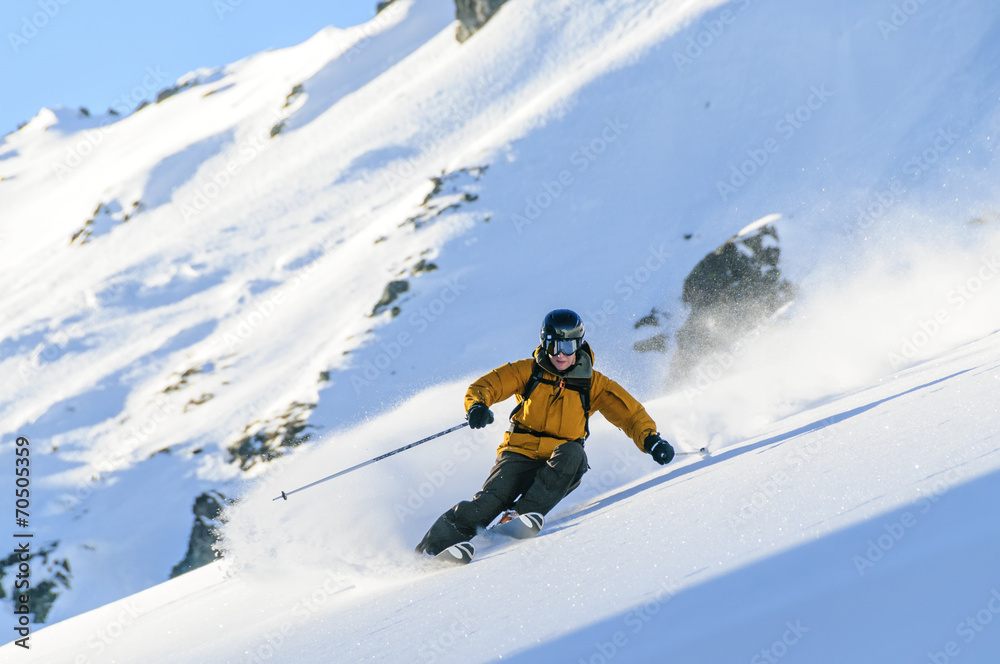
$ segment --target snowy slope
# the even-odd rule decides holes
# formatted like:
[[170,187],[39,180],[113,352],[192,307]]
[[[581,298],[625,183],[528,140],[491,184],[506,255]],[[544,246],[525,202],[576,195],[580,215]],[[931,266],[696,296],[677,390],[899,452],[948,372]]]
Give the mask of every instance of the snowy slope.
[[[685,460],[664,471],[636,470],[635,454],[605,426],[588,445],[595,468],[578,492],[554,513],[542,538],[518,543],[482,540],[478,559],[469,566],[437,572],[415,569],[412,562],[361,574],[332,553],[320,561],[301,554],[320,553],[320,539],[335,548],[339,534],[317,524],[339,521],[357,538],[390,520],[389,505],[331,515],[330,504],[350,503],[351,492],[377,482],[380,487],[402,468],[360,471],[368,474],[287,505],[269,505],[270,485],[255,493],[234,518],[238,530],[255,541],[241,541],[236,559],[211,565],[140,594],[45,629],[37,634],[38,661],[116,661],[281,662],[431,661],[476,662],[676,661],[680,662],[767,661],[761,651],[790,662],[925,661],[926,653],[959,648],[965,662],[993,662],[1000,651],[1000,637],[990,624],[997,611],[995,562],[1000,546],[997,527],[1000,413],[994,400],[1000,373],[1000,338],[993,336],[777,423],[759,435],[718,450],[704,461]],[[279,474],[282,482],[309,475],[297,466]],[[427,408],[438,396],[428,394],[420,405]]]
[[[767,498],[775,514],[734,544],[731,529],[690,528],[689,515],[717,524],[775,480],[765,451],[798,428],[944,377],[933,363],[890,379],[899,370],[929,359],[958,367],[963,356],[935,359],[998,330],[995,132],[1000,126],[996,8],[983,1],[921,6],[913,15],[858,0],[814,8],[791,2],[511,2],[467,44],[456,44],[451,2],[399,0],[361,31],[324,30],[306,43],[184,78],[176,95],[113,123],[48,109],[0,145],[1,322],[0,444],[10,460],[16,436],[30,437],[35,455],[34,529],[72,565],[72,588],[62,588],[38,643],[65,643],[63,652],[132,660],[159,635],[224,614],[232,642],[207,632],[187,659],[222,662],[289,618],[300,631],[293,662],[328,656],[335,643],[348,662],[380,647],[401,662],[463,616],[441,599],[467,596],[470,579],[483,583],[482,608],[509,616],[459,630],[496,638],[495,651],[474,640],[446,658],[519,652],[537,641],[593,639],[647,601],[666,578],[692,590],[751,592],[738,569],[842,551],[845,534],[904,507],[924,479],[970,462],[962,487],[991,472],[988,419],[958,419],[958,405],[917,402],[932,386],[863,413],[869,419],[895,403],[901,432],[923,410],[956,419],[953,437],[975,439],[977,454],[927,441],[921,455],[954,454],[955,463],[933,462],[927,474],[890,473],[909,452],[903,433],[884,448],[856,444],[851,474],[830,451],[780,487],[792,500]],[[541,554],[529,565],[506,549],[455,575],[454,587],[398,567],[431,518],[482,482],[501,432],[464,433],[308,495],[290,511],[269,502],[276,493],[459,422],[463,387],[482,371],[530,352],[540,315],[562,305],[584,313],[600,367],[647,401],[664,434],[684,448],[712,443],[713,461],[659,472],[605,424],[595,422],[589,481],[565,507],[553,533],[530,547],[567,541],[559,554],[585,576],[559,579],[555,606],[534,598],[538,583],[507,587],[515,571],[551,572]],[[787,321],[770,326],[685,388],[663,397],[667,359],[634,353],[635,321],[655,308],[670,312],[664,333],[682,324],[681,284],[696,262],[748,223],[778,212],[785,271],[803,290]],[[65,620],[163,581],[185,553],[194,497],[209,488],[245,498],[230,517],[228,561],[141,594],[162,618],[141,620],[104,653],[86,642],[120,605]],[[304,411],[314,440],[282,459],[241,470],[227,449],[245,436],[271,429]],[[785,600],[816,606],[823,591],[853,601],[854,586],[807,578]],[[941,384],[975,395],[969,406],[989,410],[988,380],[963,374]],[[660,552],[680,552],[676,566],[627,578],[630,561]],[[398,314],[370,315],[389,281],[406,279]],[[361,638],[393,614],[402,596],[420,607],[382,637]],[[354,585],[325,608],[300,610],[311,591]],[[884,435],[860,413],[821,430],[866,422],[857,436]],[[641,548],[623,558],[620,528]],[[677,508],[653,497],[678,487]],[[736,611],[720,623],[754,626]],[[522,632],[521,596],[534,631]],[[650,519],[615,525],[610,514]],[[797,552],[820,537],[819,554]],[[967,584],[984,580],[971,564]],[[591,595],[596,578],[610,595]]]

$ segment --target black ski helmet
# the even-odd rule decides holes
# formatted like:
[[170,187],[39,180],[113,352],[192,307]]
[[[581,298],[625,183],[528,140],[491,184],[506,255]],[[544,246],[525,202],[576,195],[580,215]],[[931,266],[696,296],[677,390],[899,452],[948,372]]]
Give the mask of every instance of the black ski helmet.
[[576,352],[581,346],[585,332],[583,322],[579,315],[569,309],[560,309],[549,312],[544,318],[540,332],[540,341],[545,351],[551,355],[563,354],[570,355]]

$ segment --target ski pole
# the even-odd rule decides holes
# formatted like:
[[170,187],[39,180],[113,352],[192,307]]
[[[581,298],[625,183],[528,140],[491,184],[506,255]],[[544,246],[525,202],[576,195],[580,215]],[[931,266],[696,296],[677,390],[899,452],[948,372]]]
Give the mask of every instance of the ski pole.
[[406,450],[442,436],[468,426],[468,421],[404,446],[369,460],[356,465],[295,489],[287,492],[281,490],[281,495],[273,499],[273,501],[281,499],[287,500],[288,496],[366,466]]
[[708,450],[704,446],[695,452],[693,451],[679,451],[675,452],[675,456],[697,455],[708,455]]

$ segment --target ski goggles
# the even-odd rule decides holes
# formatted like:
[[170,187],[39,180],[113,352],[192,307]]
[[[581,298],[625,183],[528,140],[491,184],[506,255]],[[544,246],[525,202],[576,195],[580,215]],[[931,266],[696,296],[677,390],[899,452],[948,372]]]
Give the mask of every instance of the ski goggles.
[[582,343],[580,339],[558,339],[550,338],[545,341],[543,347],[546,352],[551,356],[562,354],[569,356],[578,351]]

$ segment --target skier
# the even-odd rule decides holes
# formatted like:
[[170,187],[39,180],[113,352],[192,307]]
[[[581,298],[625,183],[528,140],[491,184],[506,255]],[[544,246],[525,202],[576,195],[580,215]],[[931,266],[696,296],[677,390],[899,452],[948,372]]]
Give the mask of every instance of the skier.
[[561,308],[545,315],[540,333],[541,343],[531,357],[501,366],[470,384],[464,399],[470,428],[480,429],[495,421],[490,406],[516,395],[518,403],[510,415],[511,424],[499,448],[497,460],[481,491],[472,500],[460,502],[437,519],[417,546],[416,552],[432,556],[457,543],[470,540],[480,528],[485,528],[501,513],[507,511],[501,521],[532,513],[544,515],[578,485],[589,466],[583,445],[589,433],[588,417],[596,409],[632,439],[638,447],[661,465],[669,463],[675,455],[672,446],[658,435],[656,426],[641,404],[617,383],[593,369],[594,354],[584,337],[584,323],[575,312]]

